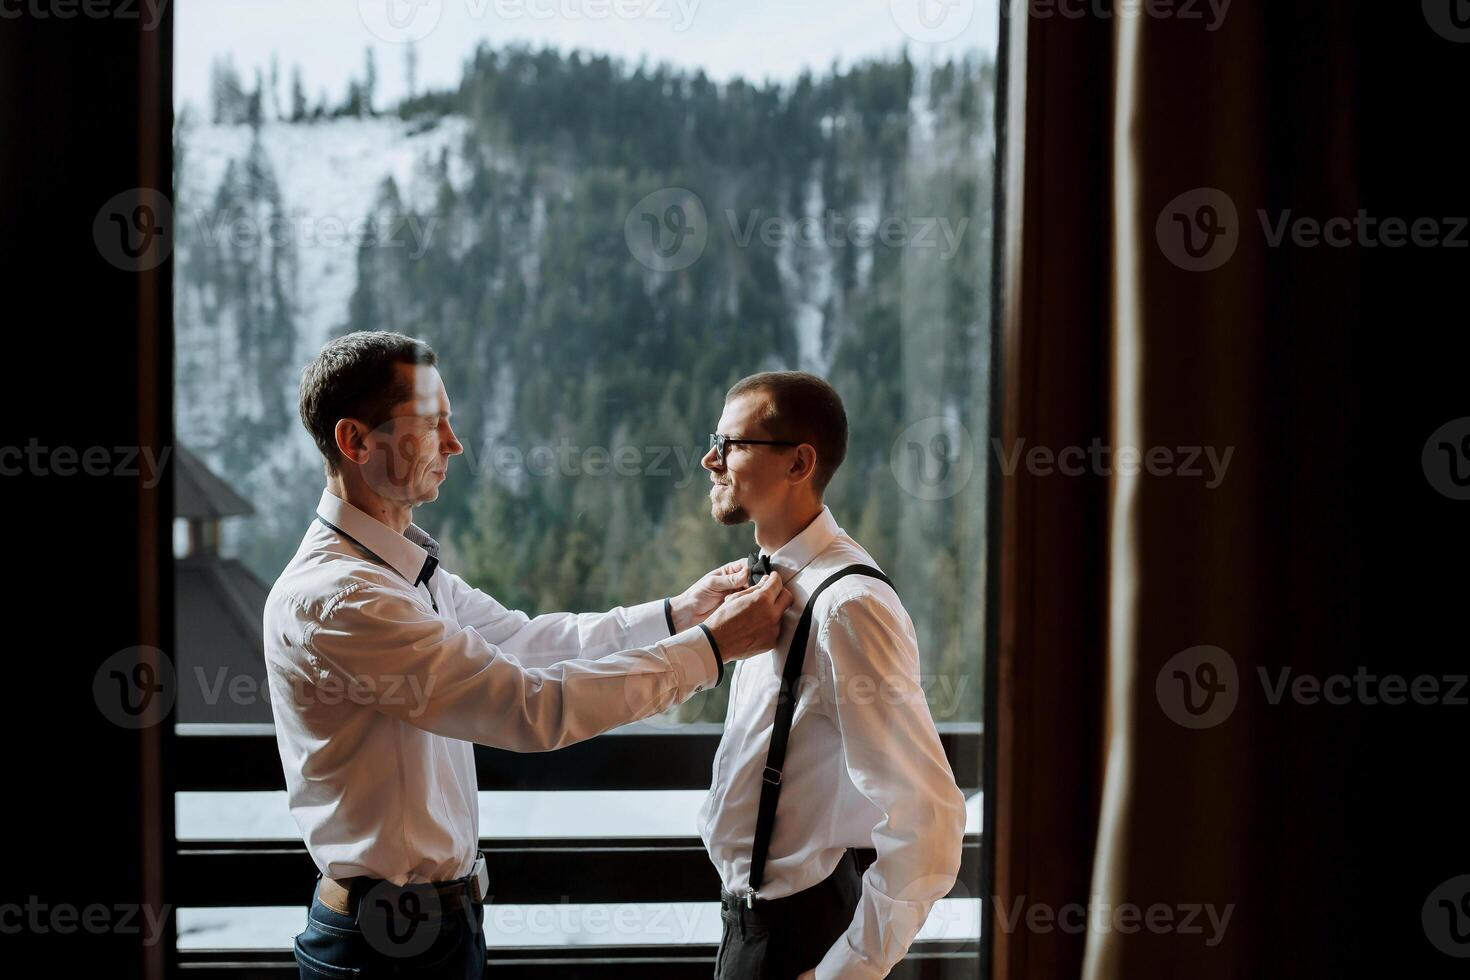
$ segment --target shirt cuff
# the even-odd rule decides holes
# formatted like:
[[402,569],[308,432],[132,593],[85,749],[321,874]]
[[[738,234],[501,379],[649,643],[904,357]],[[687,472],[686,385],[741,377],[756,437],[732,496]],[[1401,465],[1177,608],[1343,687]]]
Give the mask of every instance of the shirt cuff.
[[815,969],[816,980],[883,980],[890,971],[875,968],[871,962],[860,957],[849,945],[844,934],[830,949]]
[[671,632],[668,628],[664,604],[666,600],[653,600],[648,602],[626,607],[627,635],[627,642],[619,645],[625,647],[637,647],[652,646],[671,637]]
[[717,678],[715,682],[716,687],[723,681],[723,658],[712,632],[705,624],[702,623],[697,625],[703,632],[710,645],[717,667]]
[[722,675],[722,669],[711,639],[703,626],[696,626],[661,641],[658,646],[662,648],[676,673],[677,682],[682,692],[694,693],[716,686]]

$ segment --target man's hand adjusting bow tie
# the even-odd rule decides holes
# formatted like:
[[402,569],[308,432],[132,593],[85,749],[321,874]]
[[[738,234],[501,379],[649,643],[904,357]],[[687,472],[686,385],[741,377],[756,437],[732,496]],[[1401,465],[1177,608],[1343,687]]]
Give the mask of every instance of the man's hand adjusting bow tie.
[[711,613],[729,596],[747,587],[747,563],[743,559],[728,563],[707,573],[682,593],[669,599],[669,608],[671,632],[677,633],[704,622]]

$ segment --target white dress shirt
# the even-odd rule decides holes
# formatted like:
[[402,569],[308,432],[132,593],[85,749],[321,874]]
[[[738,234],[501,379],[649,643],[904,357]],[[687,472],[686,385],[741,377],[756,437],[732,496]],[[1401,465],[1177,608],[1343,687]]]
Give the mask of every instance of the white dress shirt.
[[695,627],[671,637],[662,601],[592,614],[553,613],[532,618],[504,606],[440,566],[419,585],[436,542],[415,525],[399,533],[325,490],[314,519],[298,550],[269,593],[264,614],[264,647],[275,725],[291,811],[318,870],[333,878],[366,875],[402,884],[463,878],[471,870],[479,840],[476,771],[471,743],[529,752],[555,749],[660,712],[717,683],[721,667],[702,629]]
[[[876,847],[877,860],[863,875],[861,898],[852,923],[815,970],[819,980],[884,977],[905,954],[935,901],[948,893],[958,875],[965,827],[965,802],[944,753],[920,681],[919,656],[914,628],[895,591],[878,579],[853,574],[832,585],[817,599],[782,777],[780,797],[760,897],[773,900],[809,888],[830,875],[848,847]],[[727,890],[741,896],[748,890],[752,842],[781,676],[795,627],[813,589],[847,564],[877,564],[837,523],[826,507],[808,527],[769,557],[771,565],[794,595],[777,646],[734,666],[724,734],[713,764],[712,786],[699,814],[700,834]]]

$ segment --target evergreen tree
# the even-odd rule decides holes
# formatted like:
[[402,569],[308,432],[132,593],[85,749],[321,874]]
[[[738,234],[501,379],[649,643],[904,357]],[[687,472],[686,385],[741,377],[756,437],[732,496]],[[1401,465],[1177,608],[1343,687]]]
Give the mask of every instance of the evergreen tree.
[[305,94],[299,66],[293,66],[292,70],[291,91],[291,109],[290,120],[294,123],[303,122],[307,117],[307,99]]

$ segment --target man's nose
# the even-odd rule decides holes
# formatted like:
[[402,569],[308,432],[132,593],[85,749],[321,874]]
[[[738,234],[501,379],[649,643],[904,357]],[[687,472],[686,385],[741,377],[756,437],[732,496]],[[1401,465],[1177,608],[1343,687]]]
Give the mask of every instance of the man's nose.
[[701,460],[702,467],[712,472],[716,471],[720,467],[717,450],[716,448],[712,447]]
[[449,455],[457,455],[463,453],[463,447],[450,427],[447,431],[447,439],[443,447],[445,452]]

